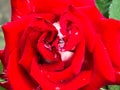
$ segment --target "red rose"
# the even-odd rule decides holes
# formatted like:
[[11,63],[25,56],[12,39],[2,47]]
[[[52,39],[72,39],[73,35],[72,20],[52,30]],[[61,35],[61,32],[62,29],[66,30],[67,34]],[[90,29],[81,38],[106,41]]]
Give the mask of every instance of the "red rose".
[[[82,0],[67,0],[63,1],[57,0],[53,0],[49,2],[48,0],[41,1],[37,0],[14,0],[16,1],[11,0],[12,2],[12,21],[7,23],[3,26],[3,30],[5,38],[6,45],[5,50],[0,52],[0,57],[4,66],[4,72],[7,76],[3,75],[6,79],[10,85],[5,85],[7,89],[18,90],[61,90],[79,90],[77,89],[86,90],[97,90],[101,87],[108,84],[119,84],[120,80],[119,67],[120,63],[119,62],[119,51],[120,53],[119,46],[119,40],[120,40],[118,31],[120,27],[119,22],[112,19],[107,19],[103,17],[95,6],[94,0],[89,0],[89,2]],[[116,46],[116,48],[113,47]]]

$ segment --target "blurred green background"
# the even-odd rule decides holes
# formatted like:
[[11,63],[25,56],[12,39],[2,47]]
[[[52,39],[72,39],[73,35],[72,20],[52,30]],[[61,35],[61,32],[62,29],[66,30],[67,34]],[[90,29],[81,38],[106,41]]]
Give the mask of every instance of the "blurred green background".
[[[1,25],[9,21],[10,21],[10,10],[11,12],[10,7],[10,0],[0,0],[0,49],[3,49],[5,45],[3,33],[1,27]],[[0,61],[0,74],[2,70],[2,66]],[[4,88],[0,87],[0,90],[6,90]],[[0,83],[1,82],[4,80],[0,79]]]
[[[10,21],[10,14],[11,16],[10,10],[11,12],[10,4],[10,0],[0,0],[0,26],[5,23],[9,21]],[[109,9],[109,7],[111,3],[112,0],[96,0],[97,4],[97,6],[101,11],[104,15],[104,16],[109,17],[108,13]],[[106,87],[99,89],[102,90],[120,90],[120,86],[114,85],[110,85],[108,86],[104,86]],[[1,27],[0,30],[0,49],[3,49],[5,45],[4,38]],[[0,62],[0,74],[2,70],[2,66]],[[6,90],[4,88],[0,87],[0,90]],[[3,79],[0,79],[0,83],[2,80]]]
[[[1,25],[10,20],[10,2],[9,1],[11,0],[0,0],[0,25]],[[0,49],[3,49],[4,47],[4,42],[2,30],[0,27]]]

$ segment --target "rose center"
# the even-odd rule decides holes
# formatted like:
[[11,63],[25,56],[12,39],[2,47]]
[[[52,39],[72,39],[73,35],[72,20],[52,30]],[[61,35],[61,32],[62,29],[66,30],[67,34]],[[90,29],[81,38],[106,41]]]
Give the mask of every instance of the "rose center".
[[59,22],[55,22],[54,24],[53,22],[53,26],[55,26],[58,32],[58,35],[60,39],[59,38],[58,46],[59,52],[61,56],[62,61],[65,62],[69,60],[70,60],[70,57],[71,59],[74,53],[70,51],[66,51],[64,50],[65,42],[63,38],[64,37],[62,33],[60,31],[61,28]]

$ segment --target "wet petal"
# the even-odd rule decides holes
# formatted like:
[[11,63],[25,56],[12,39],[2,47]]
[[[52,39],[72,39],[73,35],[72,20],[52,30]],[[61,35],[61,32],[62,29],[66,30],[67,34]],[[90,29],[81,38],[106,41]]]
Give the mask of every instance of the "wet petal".
[[71,79],[75,76],[74,75],[72,71],[71,67],[69,67],[61,71],[57,72],[51,72],[45,71],[45,75],[50,81],[55,82],[60,82],[61,80],[65,81],[64,80],[66,81]]
[[71,66],[72,70],[72,71],[74,74],[78,74],[80,71],[82,67],[82,65],[84,61],[84,57],[85,53],[84,55],[85,51],[85,41],[84,40],[80,42],[76,49],[77,49],[75,52],[74,56],[73,57]]
[[101,28],[103,29],[99,30],[101,34],[102,39],[105,45],[107,50],[108,50],[109,55],[111,59],[111,61],[114,67],[115,65],[115,68],[119,68],[120,70],[120,61],[119,63],[120,57],[120,36],[119,38],[120,34],[120,30],[119,32],[120,28],[120,22],[112,19],[107,20],[105,19],[100,22],[102,23]]
[[[33,57],[36,56],[37,52],[36,54],[37,48],[35,48],[37,43],[38,37],[39,39],[40,32],[36,31],[31,31],[33,32],[29,35],[25,44],[25,47],[23,53],[20,55],[22,56],[19,62],[20,66],[21,64],[28,72],[30,69],[30,68],[32,60]],[[34,38],[33,39],[33,37],[34,37]]]
[[[84,87],[90,83],[90,78],[91,80],[90,76],[91,78],[91,71],[84,71],[80,73],[78,74],[80,75],[78,75],[72,80],[64,85],[62,89],[65,90],[77,90],[82,88],[83,87]],[[91,88],[91,90],[92,90],[92,89]]]
[[93,73],[92,77],[88,85],[87,86],[82,88],[82,90],[98,90],[102,87],[106,85],[111,84],[107,81],[100,75],[96,72],[97,73]]
[[[10,62],[8,62],[7,71],[7,75],[10,83],[12,87],[12,89],[17,90],[21,90],[22,87],[22,89],[27,90],[31,90],[36,87],[35,86],[35,85],[32,81],[27,75],[24,71],[19,65],[18,62],[20,58],[19,57],[18,49],[15,49],[11,54],[8,61]],[[19,81],[19,85],[18,83]],[[20,87],[21,85],[21,88]]]
[[30,1],[32,0],[11,0],[12,14],[12,20],[16,20],[28,15],[29,14],[34,11],[34,7],[32,5]]
[[56,86],[57,85],[51,82],[45,77],[44,72],[44,71],[41,66],[39,66],[37,62],[37,58],[35,57],[33,58],[31,59],[33,59],[32,62],[30,74],[34,79],[35,80],[39,83],[40,87],[42,87],[42,89],[46,90],[50,89],[48,90],[51,90],[55,89]]
[[19,42],[22,34],[23,34],[23,32],[27,26],[30,22],[31,20],[35,15],[30,15],[17,21],[6,23],[6,24],[2,26],[4,34],[5,40],[5,45],[6,43],[5,50],[6,50],[5,54],[10,54],[11,50],[14,48],[19,46]]
[[94,69],[98,71],[96,72],[99,72],[100,76],[101,75],[106,79],[112,82],[115,82],[115,78],[114,69],[110,60],[110,58],[105,46],[104,45],[98,36],[97,38],[96,36],[96,41],[93,54],[94,60]]

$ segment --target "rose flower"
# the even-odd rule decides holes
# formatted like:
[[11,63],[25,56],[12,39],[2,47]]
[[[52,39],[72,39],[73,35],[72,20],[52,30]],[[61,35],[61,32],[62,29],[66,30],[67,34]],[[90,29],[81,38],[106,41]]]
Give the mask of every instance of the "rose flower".
[[2,26],[4,34],[5,40],[6,45],[4,50],[1,50],[0,54],[0,58],[2,62],[4,68],[1,77],[7,81],[5,83],[1,83],[1,85],[9,90],[99,90],[102,86],[110,84],[120,84],[120,61],[119,63],[120,55],[120,39],[119,34],[120,26],[120,22],[116,20],[112,19],[106,19],[100,12],[96,7],[94,0],[86,0],[88,1],[82,0],[51,0],[53,1],[45,0],[11,0],[12,12],[11,21],[7,23]]

